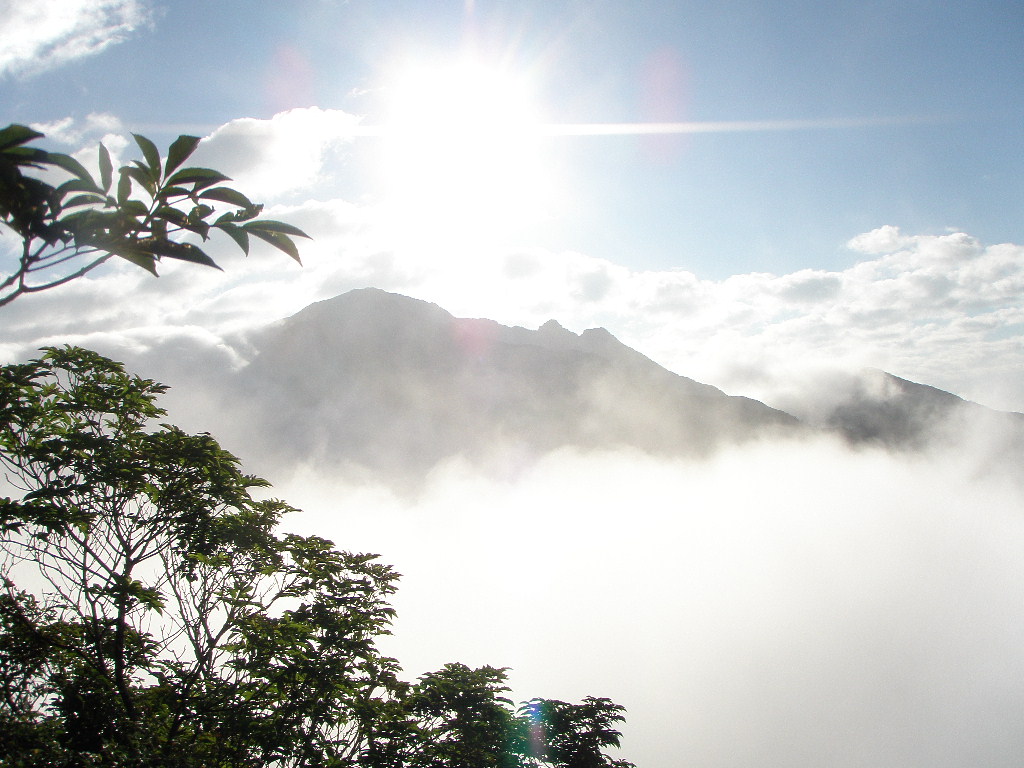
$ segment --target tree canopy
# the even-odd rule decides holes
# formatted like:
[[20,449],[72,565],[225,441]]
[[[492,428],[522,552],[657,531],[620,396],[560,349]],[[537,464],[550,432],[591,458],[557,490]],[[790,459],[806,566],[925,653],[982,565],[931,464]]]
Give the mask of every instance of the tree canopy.
[[[164,258],[217,267],[214,261],[196,241],[203,244],[214,230],[228,235],[247,255],[251,236],[267,242],[299,261],[299,253],[293,238],[309,236],[285,222],[259,218],[263,207],[224,183],[231,180],[217,170],[184,165],[201,141],[196,136],[181,135],[171,144],[164,159],[155,144],[144,136],[132,134],[143,158],[114,169],[110,153],[102,143],[98,150],[98,180],[74,157],[29,145],[44,135],[26,126],[14,124],[0,130],[0,222],[22,239],[16,266],[8,275],[0,274],[0,307],[25,294],[49,289],[83,276],[113,257],[120,257],[156,275],[156,264]],[[55,186],[46,180],[53,176],[66,177]]]
[[292,507],[254,493],[268,484],[242,472],[239,461],[207,434],[189,434],[167,423],[156,400],[166,387],[128,373],[122,365],[83,348],[50,348],[38,359],[0,369],[0,579],[0,766],[145,766],[214,767],[299,766],[583,768],[631,766],[606,754],[619,743],[623,708],[606,699],[588,698],[579,704],[537,698],[515,709],[508,697],[505,669],[451,664],[412,683],[402,681],[398,661],[380,653],[376,640],[390,631],[397,574],[374,555],[345,552],[323,538],[280,533],[280,522]]

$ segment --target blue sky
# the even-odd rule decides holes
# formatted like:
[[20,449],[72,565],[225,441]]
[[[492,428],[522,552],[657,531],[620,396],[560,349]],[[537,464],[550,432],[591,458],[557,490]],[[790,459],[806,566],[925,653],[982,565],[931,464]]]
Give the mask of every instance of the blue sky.
[[[151,22],[101,53],[32,77],[5,77],[0,86],[6,119],[42,122],[106,111],[163,139],[157,126],[215,126],[239,117],[268,117],[287,108],[315,106],[348,110],[375,121],[373,94],[386,86],[387,69],[397,58],[437,59],[470,47],[485,60],[531,77],[542,113],[554,123],[893,119],[894,125],[662,137],[579,137],[552,140],[571,174],[575,204],[545,231],[546,245],[573,248],[645,268],[685,268],[713,278],[741,271],[790,271],[805,267],[837,267],[852,261],[843,244],[854,235],[888,223],[914,234],[939,234],[952,227],[991,243],[1016,240],[1024,223],[1024,154],[1021,150],[1024,10],[1018,3],[728,2],[718,3],[616,2],[336,2],[314,0],[281,4],[238,2],[151,4]],[[338,180],[343,189],[366,193],[359,177]]]
[[[183,323],[213,333],[264,323],[349,288],[370,284],[438,302],[454,312],[532,326],[554,316],[573,331],[600,324],[674,370],[737,392],[767,397],[779,371],[798,360],[880,367],[999,407],[1024,409],[1023,307],[1024,125],[1024,6],[1010,2],[614,2],[446,0],[297,0],[288,3],[75,0],[47,18],[52,3],[13,5],[0,36],[0,119],[37,124],[59,148],[91,158],[98,139],[127,160],[133,130],[166,144],[182,131],[207,137],[197,158],[229,172],[241,187],[312,233],[301,274],[234,260],[220,282],[193,276],[168,315],[122,318],[122,331]],[[28,308],[7,314],[19,346],[67,330],[56,321],[41,329]],[[258,295],[258,284],[275,297],[228,309],[224,296]],[[643,133],[665,123],[681,133]],[[61,307],[80,300],[64,293]]]

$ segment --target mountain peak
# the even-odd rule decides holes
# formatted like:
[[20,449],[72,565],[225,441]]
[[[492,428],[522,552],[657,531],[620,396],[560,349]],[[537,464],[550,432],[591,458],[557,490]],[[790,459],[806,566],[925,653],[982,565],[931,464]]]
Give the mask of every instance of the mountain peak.
[[572,333],[564,328],[556,319],[550,319],[539,327],[538,331],[542,333],[555,334],[553,333],[564,334]]

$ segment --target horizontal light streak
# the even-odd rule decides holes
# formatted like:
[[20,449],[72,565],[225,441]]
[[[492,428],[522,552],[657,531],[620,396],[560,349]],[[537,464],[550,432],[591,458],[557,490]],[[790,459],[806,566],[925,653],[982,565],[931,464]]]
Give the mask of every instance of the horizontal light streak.
[[568,136],[610,136],[655,135],[741,132],[788,131],[839,128],[851,128],[897,126],[931,121],[924,118],[902,117],[871,117],[867,118],[840,118],[793,120],[767,120],[645,123],[586,123],[545,125],[538,128],[540,132],[551,135]]
[[[557,123],[545,123],[530,125],[516,125],[509,129],[518,134],[529,134],[547,136],[630,136],[744,132],[760,132],[863,128],[909,125],[940,122],[942,118],[928,117],[882,116],[880,117],[727,121],[683,122]],[[386,136],[395,133],[395,128],[379,125],[361,125],[354,128],[354,136]],[[498,132],[505,131],[504,127],[490,127],[484,130]],[[408,133],[411,127],[407,126],[402,129],[402,133]],[[458,130],[459,126],[453,125],[451,130]],[[436,130],[436,126],[431,126],[431,130]]]

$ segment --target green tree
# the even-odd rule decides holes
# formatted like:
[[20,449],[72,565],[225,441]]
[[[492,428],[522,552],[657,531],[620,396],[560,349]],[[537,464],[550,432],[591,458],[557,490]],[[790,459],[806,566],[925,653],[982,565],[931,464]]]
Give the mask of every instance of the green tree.
[[579,705],[556,700],[534,699],[522,705],[517,714],[527,729],[525,739],[531,745],[523,750],[530,755],[534,765],[555,768],[600,768],[605,765],[614,768],[630,768],[632,763],[613,759],[605,753],[608,748],[620,746],[621,733],[617,729],[618,724],[624,721],[624,708],[605,698],[586,697]]
[[462,664],[453,663],[445,666],[442,670],[422,676],[404,700],[405,708],[414,727],[415,738],[410,741],[405,757],[404,765],[419,767],[436,766],[440,768],[496,768],[521,765],[520,754],[511,740],[514,730],[514,717],[511,700],[507,699],[506,670],[486,666],[474,670]]
[[[0,273],[0,307],[22,295],[48,289],[81,277],[116,255],[157,275],[156,264],[165,258],[217,267],[214,261],[199,245],[184,238],[205,242],[215,229],[227,235],[247,254],[250,236],[266,241],[298,261],[299,255],[293,237],[309,237],[291,224],[258,218],[263,209],[237,190],[223,184],[231,179],[214,169],[182,166],[199,144],[200,138],[184,135],[172,142],[164,159],[151,140],[133,133],[143,157],[114,170],[110,152],[100,143],[98,161],[99,181],[74,157],[28,145],[44,135],[23,125],[12,124],[0,131],[0,222],[22,239],[16,267],[5,276]],[[43,179],[63,174],[68,178],[55,187]],[[218,214],[217,207],[226,205],[232,209]]]
[[164,387],[126,373],[120,365],[82,349],[51,349],[39,360],[3,368],[0,383],[0,460],[15,494],[0,501],[3,595],[0,601],[0,655],[4,698],[0,703],[0,752],[10,765],[353,765],[366,745],[368,701],[387,696],[398,666],[376,650],[375,638],[386,632],[393,613],[386,599],[393,591],[396,574],[372,556],[342,552],[321,538],[277,534],[278,519],[291,508],[280,501],[255,499],[251,491],[266,484],[239,471],[237,460],[207,435],[189,435],[170,425],[149,426],[164,415],[153,401]]
[[230,768],[301,766],[580,768],[629,765],[611,760],[602,750],[617,743],[622,708],[604,699],[588,699],[579,705],[536,699],[516,712],[506,695],[505,669],[450,664],[410,685],[400,680],[398,662],[380,653],[376,639],[389,632],[397,574],[373,555],[344,552],[325,539],[279,533],[280,518],[292,509],[282,501],[255,496],[267,483],[241,472],[238,460],[207,434],[192,435],[159,421],[166,415],[154,402],[166,387],[126,372],[122,365],[85,349],[49,348],[39,359],[0,368],[0,474],[7,496],[0,498],[0,766],[158,766]]

